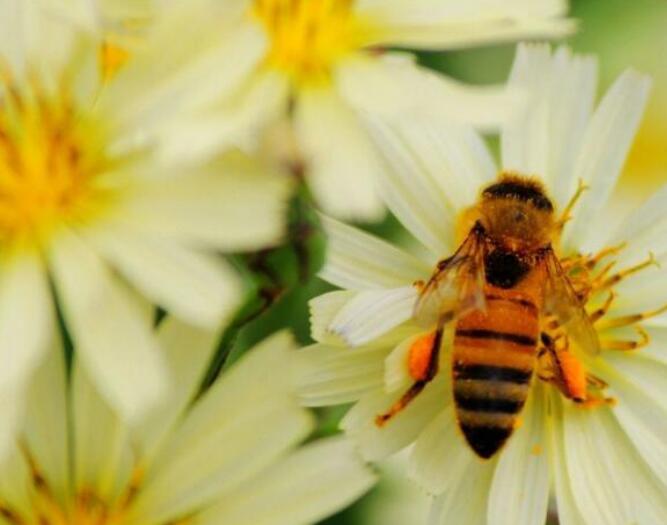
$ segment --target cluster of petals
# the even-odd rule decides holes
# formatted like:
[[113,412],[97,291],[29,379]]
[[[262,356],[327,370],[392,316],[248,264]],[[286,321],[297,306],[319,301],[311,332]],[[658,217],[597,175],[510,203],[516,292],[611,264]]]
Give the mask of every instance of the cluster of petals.
[[[328,213],[347,219],[378,219],[385,209],[377,191],[382,167],[374,147],[360,120],[363,114],[429,113],[434,111],[483,127],[497,126],[512,104],[501,86],[472,87],[419,66],[411,54],[385,49],[402,48],[441,51],[524,38],[553,38],[571,33],[575,26],[566,16],[568,4],[561,0],[477,0],[464,2],[435,0],[246,0],[237,2],[206,0],[195,2],[201,13],[191,6],[181,12],[198,31],[197,41],[206,40],[210,61],[221,63],[192,98],[188,130],[194,138],[185,144],[191,154],[204,154],[225,144],[246,144],[254,142],[260,130],[273,129],[277,122],[289,121],[288,131],[281,127],[282,133],[289,136],[286,157],[296,148],[298,159],[306,165],[310,186],[321,207]],[[184,146],[174,139],[168,149],[178,151]]]
[[0,441],[5,445],[22,414],[23,392],[35,367],[59,341],[59,322],[63,324],[77,350],[77,357],[109,401],[128,419],[136,419],[169,388],[166,366],[154,335],[142,321],[153,303],[197,326],[219,327],[240,301],[241,284],[233,269],[216,253],[257,249],[280,242],[290,182],[271,173],[253,158],[231,150],[205,164],[187,163],[183,157],[166,159],[159,153],[164,130],[178,127],[179,117],[170,88],[183,85],[183,71],[177,62],[158,62],[154,80],[146,83],[144,60],[154,60],[157,53],[175,54],[179,44],[157,36],[144,39],[131,60],[108,76],[101,50],[115,14],[93,11],[86,2],[4,0],[0,5],[0,124],[2,148],[0,156],[0,353],[6,365],[0,374],[0,394],[5,412]]
[[27,393],[28,415],[21,426],[20,443],[14,446],[0,474],[0,508],[3,523],[42,524],[187,524],[285,525],[315,522],[349,503],[375,483],[374,474],[362,465],[349,441],[337,437],[320,440],[298,447],[314,428],[314,415],[298,405],[287,366],[296,346],[285,332],[270,337],[233,366],[203,395],[199,390],[219,333],[189,326],[172,318],[161,323],[155,334],[162,344],[165,365],[178,385],[146,412],[142,420],[129,425],[105,399],[84,367],[75,365],[68,379],[62,352],[52,352],[35,373],[36,379]]

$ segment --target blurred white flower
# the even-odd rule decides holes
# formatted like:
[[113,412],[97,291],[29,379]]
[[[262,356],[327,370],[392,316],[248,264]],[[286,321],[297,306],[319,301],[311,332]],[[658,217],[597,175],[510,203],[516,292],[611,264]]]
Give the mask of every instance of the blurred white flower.
[[[607,205],[640,120],[649,88],[649,79],[630,70],[621,75],[596,108],[596,61],[588,56],[574,56],[564,47],[551,54],[547,47],[520,46],[509,84],[528,90],[527,109],[504,127],[502,134],[502,169],[540,178],[561,213],[582,180],[589,188],[579,199],[556,250],[560,258],[616,247],[590,271],[592,277],[609,274],[608,288],[591,296],[585,306],[590,315],[606,302],[610,289],[616,294],[609,311],[595,324],[604,351],[596,358],[582,358],[586,370],[607,383],[605,394],[617,400],[613,406],[582,407],[566,399],[548,383],[534,377],[523,420],[504,449],[487,462],[474,455],[457,426],[453,402],[449,345],[444,345],[440,373],[415,400],[382,427],[375,425],[376,416],[386,412],[413,382],[407,360],[411,346],[425,332],[411,319],[418,292],[413,283],[428,279],[437,261],[455,252],[458,220],[476,200],[481,190],[497,179],[498,170],[482,139],[471,130],[424,118],[375,123],[374,134],[387,150],[385,194],[389,208],[422,246],[411,253],[330,218],[324,222],[330,241],[328,262],[321,276],[346,290],[326,294],[311,301],[312,333],[318,343],[300,353],[301,390],[304,403],[314,406],[356,402],[341,424],[360,444],[367,459],[378,460],[414,443],[409,472],[438,499],[431,516],[432,524],[544,524],[550,490],[554,490],[561,524],[658,524],[667,516],[667,402],[666,315],[659,309],[667,300],[666,272],[645,262],[617,282],[608,263],[621,273],[646,260],[650,252],[657,261],[666,260],[667,188],[663,189],[633,214],[620,220]],[[631,328],[638,320],[651,338],[644,349],[626,352],[641,343]],[[646,318],[624,317],[645,311]]]
[[309,411],[298,406],[287,364],[294,349],[292,340],[285,332],[267,339],[234,365],[202,397],[195,397],[215,346],[216,334],[187,326],[171,318],[157,329],[174,387],[137,425],[128,426],[104,399],[85,370],[75,364],[70,382],[67,378],[61,352],[53,352],[39,368],[27,394],[28,414],[18,443],[0,471],[0,513],[3,523],[54,525],[206,524],[263,525],[300,525],[318,520],[351,503],[374,483],[374,475],[363,464],[350,443],[340,438],[317,440],[298,449],[298,445],[311,431],[315,423]]
[[[0,4],[0,286],[0,353],[5,364],[0,373],[0,393],[4,400],[15,397],[57,333],[54,303],[58,306],[84,366],[113,405],[126,417],[136,418],[161,394],[166,378],[163,360],[157,351],[154,336],[141,321],[143,310],[136,292],[170,312],[197,325],[215,326],[237,306],[241,291],[236,273],[213,252],[254,249],[279,241],[283,231],[283,213],[289,193],[289,183],[239,155],[229,155],[204,167],[160,163],[154,153],[159,129],[178,120],[160,95],[164,90],[158,78],[147,84],[137,83],[129,66],[109,79],[103,76],[99,60],[99,43],[93,22],[85,25],[87,1],[65,9],[61,0],[3,0]],[[1,425],[5,440],[14,426],[10,416]],[[175,68],[165,82],[178,76]],[[9,413],[20,415],[20,406]],[[147,53],[153,44],[145,41]],[[133,113],[123,111],[131,105]]]
[[482,126],[497,125],[509,108],[502,88],[467,86],[419,66],[411,54],[384,51],[386,47],[407,47],[431,50],[446,50],[521,38],[566,36],[575,25],[564,17],[568,3],[562,0],[476,0],[464,2],[436,0],[253,0],[238,1],[198,0],[186,4],[172,1],[174,24],[163,30],[173,38],[197,40],[206,57],[192,68],[200,72],[199,88],[191,90],[191,141],[170,143],[166,153],[187,149],[191,154],[212,152],[223,143],[244,143],[246,124],[261,127],[287,115],[292,120],[294,137],[308,170],[310,186],[324,210],[343,218],[377,219],[384,210],[375,188],[380,170],[378,157],[359,119],[365,114],[424,113],[435,111]]

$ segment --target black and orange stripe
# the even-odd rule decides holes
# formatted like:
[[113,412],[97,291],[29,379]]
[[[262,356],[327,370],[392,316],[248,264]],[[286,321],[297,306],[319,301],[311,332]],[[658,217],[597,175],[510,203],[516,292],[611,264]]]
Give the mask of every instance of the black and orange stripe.
[[453,391],[458,423],[469,445],[481,458],[490,458],[499,450],[511,434],[528,395],[536,359],[539,330],[536,281],[527,275],[515,289],[505,289],[487,284],[485,289],[486,312],[476,311],[464,316],[457,322],[454,340],[453,363]]

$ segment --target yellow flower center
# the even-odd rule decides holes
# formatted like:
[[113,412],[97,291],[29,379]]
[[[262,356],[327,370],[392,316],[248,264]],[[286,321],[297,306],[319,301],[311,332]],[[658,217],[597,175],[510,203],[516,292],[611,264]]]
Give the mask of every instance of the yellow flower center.
[[252,13],[263,24],[270,38],[271,46],[266,59],[268,65],[288,73],[295,83],[319,83],[329,81],[332,67],[339,58],[358,47],[357,27],[351,13],[352,0],[255,0]]
[[38,243],[56,227],[68,221],[81,221],[100,206],[103,192],[95,187],[95,177],[105,162],[99,135],[83,117],[76,113],[66,94],[46,95],[35,82],[23,91],[8,82],[0,93],[0,241],[3,245],[19,242]]

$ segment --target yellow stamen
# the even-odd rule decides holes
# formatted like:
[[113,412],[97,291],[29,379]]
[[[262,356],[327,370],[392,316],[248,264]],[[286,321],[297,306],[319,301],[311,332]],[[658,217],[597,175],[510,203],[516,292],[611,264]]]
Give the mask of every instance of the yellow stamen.
[[99,135],[75,110],[66,93],[48,94],[34,80],[21,90],[9,80],[4,87],[4,97],[0,98],[0,244],[26,241],[30,244],[39,243],[46,234],[65,221],[82,220],[101,204],[101,191],[95,188],[94,179],[105,163]]
[[264,26],[271,41],[270,48],[266,60],[269,66],[285,71],[297,83],[321,83],[330,80],[332,66],[341,56],[358,47],[353,17],[350,16],[352,0],[255,0],[252,13]]

